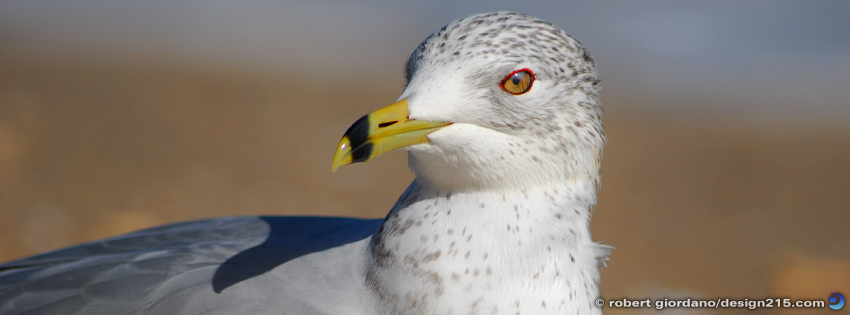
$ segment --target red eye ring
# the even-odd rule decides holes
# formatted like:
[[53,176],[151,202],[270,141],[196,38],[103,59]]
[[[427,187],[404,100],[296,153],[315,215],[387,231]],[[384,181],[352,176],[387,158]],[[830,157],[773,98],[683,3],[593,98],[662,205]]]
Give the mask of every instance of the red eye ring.
[[[499,85],[501,89],[505,91],[514,95],[520,95],[528,92],[531,88],[535,79],[533,72],[530,69],[524,68],[512,72],[503,78]],[[523,75],[517,83],[511,80],[514,76],[519,74]]]

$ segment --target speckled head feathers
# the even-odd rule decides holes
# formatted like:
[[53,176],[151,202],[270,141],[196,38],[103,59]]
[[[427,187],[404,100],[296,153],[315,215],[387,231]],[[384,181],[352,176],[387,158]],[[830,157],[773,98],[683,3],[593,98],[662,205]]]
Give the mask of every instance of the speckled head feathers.
[[558,27],[550,23],[528,15],[512,12],[500,11],[471,15],[454,21],[431,35],[417,47],[405,66],[405,76],[408,83],[417,69],[427,65],[433,66],[471,58],[498,58],[504,62],[522,63],[532,57],[550,66],[551,70],[596,85],[598,81],[595,71],[595,63],[589,54],[580,43]]
[[[454,122],[452,126],[431,134],[431,144],[411,147],[411,166],[419,177],[456,188],[486,186],[503,181],[532,185],[587,177],[597,182],[602,148],[605,141],[602,126],[602,113],[598,92],[600,88],[594,61],[582,45],[561,29],[549,23],[527,15],[509,12],[493,12],[472,15],[452,22],[428,37],[412,54],[406,65],[407,88],[400,98],[409,100],[410,118]],[[515,95],[504,91],[499,85],[506,76],[519,69],[528,69],[533,72],[536,81],[527,94]]]

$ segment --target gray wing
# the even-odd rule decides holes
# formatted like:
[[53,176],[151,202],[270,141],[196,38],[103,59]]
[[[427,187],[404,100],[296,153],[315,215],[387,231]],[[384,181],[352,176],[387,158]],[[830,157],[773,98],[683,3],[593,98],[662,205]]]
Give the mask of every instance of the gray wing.
[[[350,282],[362,282],[362,275],[356,273],[362,248],[350,244],[361,243],[378,229],[382,220],[306,217],[233,217],[190,222],[149,229],[10,262],[0,265],[0,314],[83,314],[187,313],[198,314],[242,309],[263,312],[264,303],[287,301],[267,291],[300,292],[286,286],[311,286],[307,292],[320,290],[327,277],[341,277]],[[306,256],[320,257],[297,264],[293,261]],[[293,311],[300,313],[314,307],[294,306]],[[335,251],[340,254],[329,255],[321,253]]]

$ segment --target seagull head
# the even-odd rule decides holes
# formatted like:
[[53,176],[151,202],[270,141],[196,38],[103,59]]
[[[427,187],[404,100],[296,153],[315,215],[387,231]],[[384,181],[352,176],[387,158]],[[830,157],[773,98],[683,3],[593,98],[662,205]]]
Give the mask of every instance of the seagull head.
[[605,140],[598,92],[600,87],[593,59],[581,44],[556,26],[531,16],[509,12],[492,12],[468,16],[452,22],[428,37],[411,55],[406,66],[407,86],[396,103],[364,116],[349,128],[339,145],[334,158],[333,169],[352,163],[368,161],[388,151],[403,148],[409,152],[409,164],[420,184],[437,190],[456,191],[514,189],[530,189],[575,182],[598,183],[602,150]]

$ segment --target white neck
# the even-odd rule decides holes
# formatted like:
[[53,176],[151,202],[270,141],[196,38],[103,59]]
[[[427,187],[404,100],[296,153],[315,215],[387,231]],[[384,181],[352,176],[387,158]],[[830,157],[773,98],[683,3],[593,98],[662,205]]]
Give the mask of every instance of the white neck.
[[588,180],[518,192],[498,191],[442,192],[427,188],[414,181],[399,200],[370,244],[372,264],[367,277],[368,284],[379,296],[381,310],[395,314],[441,314],[490,313],[494,310],[511,314],[521,311],[526,314],[564,313],[570,311],[587,314],[600,312],[592,303],[598,295],[599,265],[607,256],[609,248],[592,242],[589,228],[590,210],[596,203],[595,182]]

